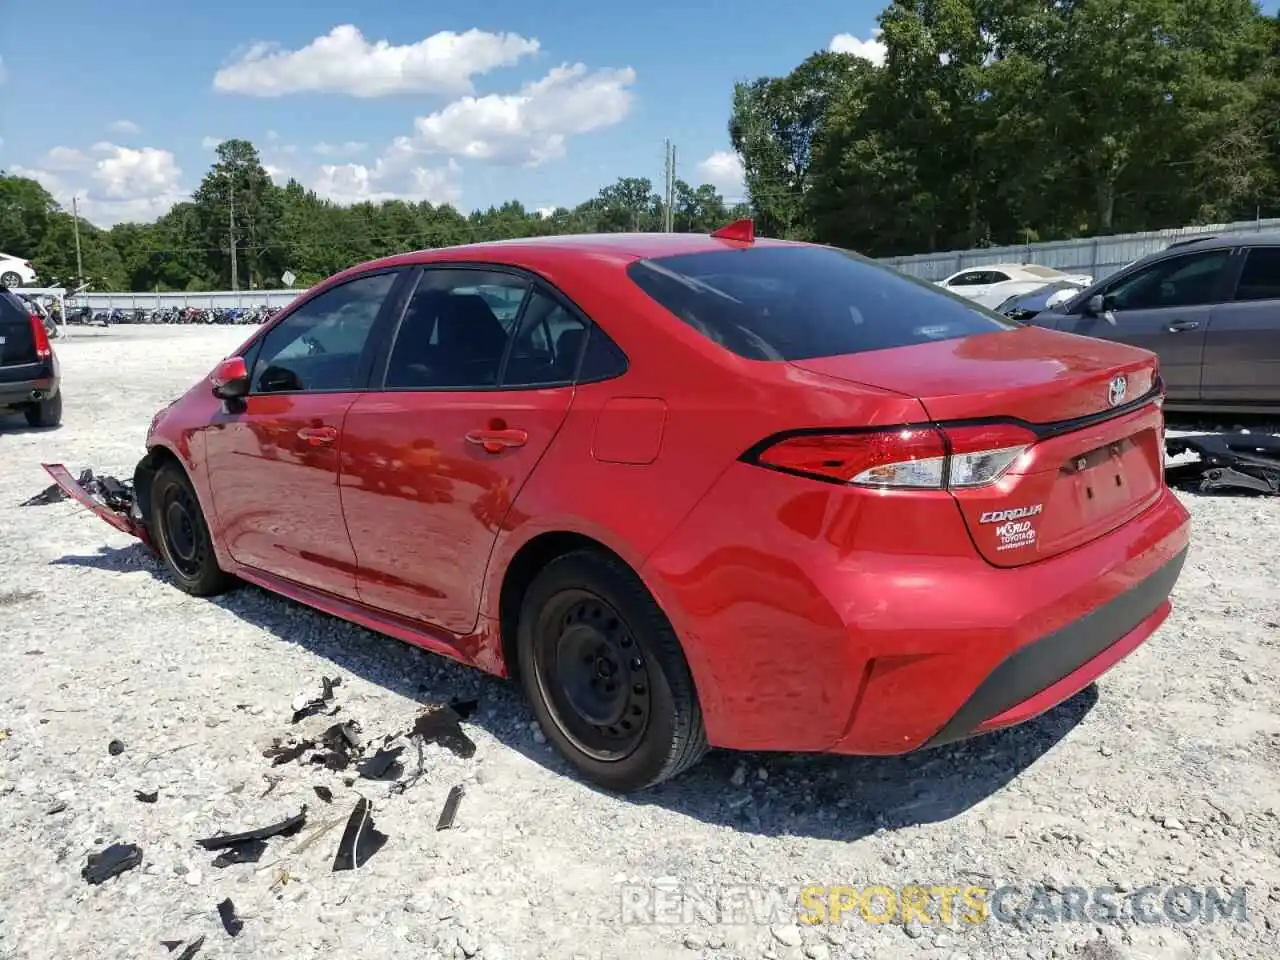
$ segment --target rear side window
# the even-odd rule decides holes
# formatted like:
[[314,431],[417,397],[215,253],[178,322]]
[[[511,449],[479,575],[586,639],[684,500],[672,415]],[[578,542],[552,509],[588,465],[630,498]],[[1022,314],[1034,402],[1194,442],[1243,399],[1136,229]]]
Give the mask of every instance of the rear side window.
[[1237,301],[1272,300],[1280,298],[1280,247],[1256,247],[1248,250],[1234,298]]
[[628,267],[629,277],[651,298],[700,333],[739,356],[756,360],[799,360],[906,346],[1016,328],[1017,324],[939,290],[935,286],[840,249],[812,246],[787,246],[696,253],[635,262]]
[[10,326],[19,325],[25,328],[30,326],[30,315],[31,311],[27,309],[23,301],[15,295],[7,291],[0,291],[0,325]]

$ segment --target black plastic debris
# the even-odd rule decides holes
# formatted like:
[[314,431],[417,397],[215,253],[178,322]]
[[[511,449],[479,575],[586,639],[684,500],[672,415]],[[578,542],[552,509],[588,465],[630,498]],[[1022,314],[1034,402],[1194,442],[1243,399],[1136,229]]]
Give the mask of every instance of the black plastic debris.
[[286,745],[277,739],[272,746],[263,751],[263,756],[272,759],[272,766],[280,766],[299,759],[304,753],[315,748],[315,741],[306,740]]
[[46,810],[46,815],[54,815],[62,812],[66,810],[68,805],[65,801],[59,801]]
[[192,960],[197,955],[204,945],[205,937],[201,936],[190,943],[174,960]]
[[372,804],[366,799],[361,797],[350,815],[338,848],[332,868],[333,872],[352,870],[362,866],[386,844],[388,837],[377,830],[372,817]]
[[321,735],[320,742],[324,749],[311,757],[312,762],[323,764],[327,769],[338,772],[346,769],[359,753],[361,746],[358,724],[354,720],[344,723],[334,724]]
[[166,948],[167,951],[171,953],[178,949],[185,942],[181,940],[162,940],[161,945]]
[[329,787],[322,785],[315,785],[313,789],[316,795],[325,803],[332,803],[333,799],[332,791]]
[[68,499],[67,495],[55,482],[19,505],[23,507],[50,505]]
[[437,743],[465,760],[475,755],[476,745],[460,727],[460,716],[449,705],[429,710],[418,717],[409,735],[420,738],[427,743]]
[[243,929],[244,923],[236,914],[236,909],[232,900],[228,898],[220,902],[217,906],[218,913],[225,931],[232,937],[237,936]]
[[398,746],[390,749],[379,749],[373,756],[361,762],[358,767],[359,774],[362,778],[370,780],[385,780],[398,779],[403,772],[403,765],[398,761],[405,747]]
[[[96,499],[100,500],[113,510],[129,511],[134,501],[134,493],[131,481],[123,481],[111,476],[96,477],[91,469],[84,469],[78,479],[79,486]],[[67,499],[67,495],[57,484],[53,484],[21,504],[21,506],[36,506],[53,504]]]
[[448,829],[453,825],[464,791],[463,785],[455,785],[449,792],[437,823],[436,830],[440,831]]
[[115,876],[137,867],[142,861],[142,849],[134,844],[123,844],[117,843],[109,846],[97,853],[88,855],[86,865],[81,869],[82,877],[92,885],[98,885]]
[[305,825],[307,808],[304,804],[299,813],[287,819],[268,826],[234,834],[225,834],[196,841],[200,846],[209,851],[230,848],[255,840],[265,840],[275,836],[290,836],[297,833]]
[[1280,495],[1280,438],[1264,434],[1236,433],[1215,433],[1166,438],[1166,451],[1171,457],[1190,452],[1198,455],[1198,462],[1170,465],[1166,470],[1166,480],[1171,485],[1204,493],[1247,492],[1265,495]]
[[223,868],[237,864],[259,862],[267,848],[267,841],[263,839],[252,839],[234,846],[226,850],[213,860],[212,865],[216,868]]
[[146,804],[153,804],[157,802],[158,798],[158,791],[147,792],[139,790],[135,792],[135,798],[140,802]]
[[451,710],[456,714],[460,720],[464,721],[468,719],[475,713],[478,708],[479,703],[477,699],[454,699],[448,705]]
[[112,757],[121,755],[126,750],[125,745],[121,740],[113,739],[108,745],[108,752]]
[[305,702],[294,710],[291,722],[296,725],[303,719],[320,713],[328,709],[330,715],[336,714],[340,709],[337,705],[329,709],[334,693],[334,688],[341,684],[341,678],[334,678],[322,677],[322,691],[320,697]]

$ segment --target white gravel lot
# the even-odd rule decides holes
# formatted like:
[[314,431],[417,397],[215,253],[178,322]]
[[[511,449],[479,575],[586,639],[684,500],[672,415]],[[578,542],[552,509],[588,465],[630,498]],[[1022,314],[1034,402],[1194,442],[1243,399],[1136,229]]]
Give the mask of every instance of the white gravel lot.
[[[1029,726],[949,749],[893,760],[713,754],[691,774],[632,801],[603,795],[574,780],[544,743],[514,687],[247,587],[212,602],[189,598],[171,586],[146,550],[73,504],[18,508],[46,484],[42,460],[129,477],[151,416],[249,334],[245,328],[148,327],[82,331],[56,345],[64,363],[65,426],[30,432],[20,417],[0,422],[0,958],[166,957],[161,941],[206,938],[199,958],[669,957],[1108,958],[1277,957],[1280,949],[1280,504],[1275,499],[1186,496],[1195,523],[1193,552],[1175,594],[1176,612],[1155,638],[1081,696]],[[708,896],[715,885],[943,885],[1246,888],[1247,922],[1105,922],[869,923],[854,914],[839,925],[807,926],[760,914],[758,923],[718,923],[700,914],[652,924],[622,923],[623,892],[665,883]],[[424,778],[402,794],[300,763],[271,768],[261,749],[290,728],[291,699],[329,675],[343,678],[335,699],[371,738],[406,726],[422,704],[475,695],[481,708],[465,727],[479,747],[470,761],[429,746]],[[266,825],[307,804],[309,824],[299,836],[273,839],[261,863],[216,869],[197,838]],[[359,793],[371,799],[387,845],[357,872],[330,872],[341,829]],[[87,854],[116,841],[141,845],[143,865],[97,887],[80,877]],[[468,785],[454,829],[437,833],[436,820],[451,785]],[[237,938],[223,931],[215,905],[230,896],[245,926]],[[314,825],[338,824],[304,850]],[[317,716],[299,726],[312,733],[335,721]],[[158,790],[158,803],[140,804],[134,790]],[[315,783],[333,789],[331,806],[315,796]],[[284,776],[268,797],[266,772]]]

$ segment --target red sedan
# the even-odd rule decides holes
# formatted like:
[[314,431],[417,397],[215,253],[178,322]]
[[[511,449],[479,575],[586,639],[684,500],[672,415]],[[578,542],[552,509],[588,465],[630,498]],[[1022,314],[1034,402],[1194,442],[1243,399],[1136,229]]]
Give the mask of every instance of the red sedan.
[[709,747],[886,755],[941,744],[1028,720],[1074,694],[1149,637],[1165,619],[1188,546],[1189,516],[1162,480],[1162,388],[1154,355],[1122,345],[1018,325],[932,286],[842,250],[754,238],[745,222],[711,235],[618,235],[541,238],[417,252],[357,266],[306,292],[186,395],[155,417],[135,479],[138,530],[158,547],[182,590],[205,597],[243,580],[501,676],[517,676],[547,737],[585,777],[615,791],[640,789],[689,769]]

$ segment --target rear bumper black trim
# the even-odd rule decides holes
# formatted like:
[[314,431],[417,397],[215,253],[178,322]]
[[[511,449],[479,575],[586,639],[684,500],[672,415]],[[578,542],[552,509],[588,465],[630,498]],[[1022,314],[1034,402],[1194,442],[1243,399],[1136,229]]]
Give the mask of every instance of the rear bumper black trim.
[[1035,696],[1081,667],[1119,641],[1155,612],[1170,595],[1185,563],[1187,553],[1185,549],[1150,576],[1129,590],[1083,617],[1017,650],[998,665],[977,688],[940,731],[924,744],[922,748],[936,747],[974,736],[980,724]]
[[8,407],[32,402],[32,393],[38,391],[42,400],[58,393],[58,384],[56,379],[50,378],[42,378],[33,380],[6,382],[0,381],[0,407]]

